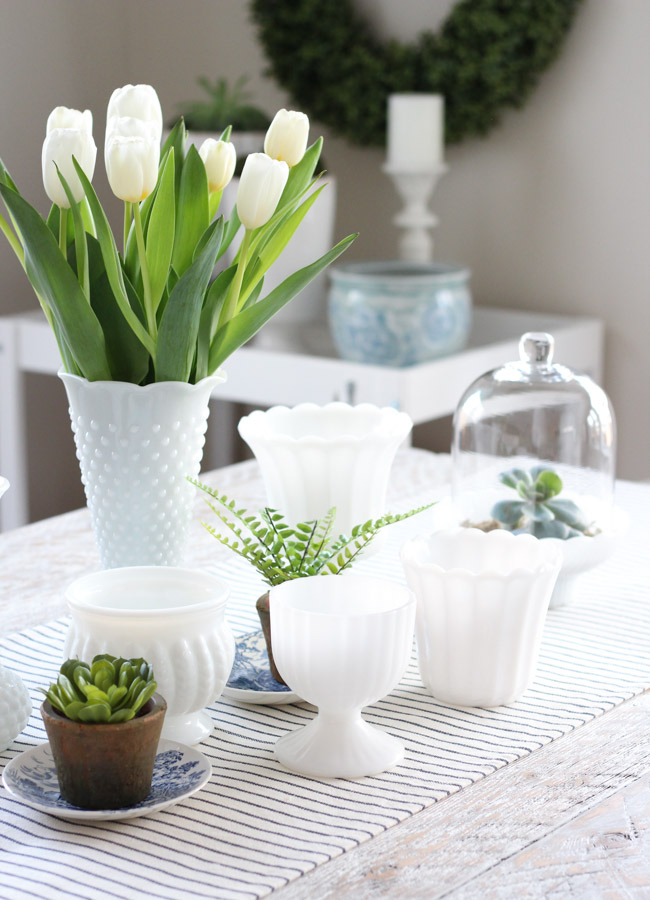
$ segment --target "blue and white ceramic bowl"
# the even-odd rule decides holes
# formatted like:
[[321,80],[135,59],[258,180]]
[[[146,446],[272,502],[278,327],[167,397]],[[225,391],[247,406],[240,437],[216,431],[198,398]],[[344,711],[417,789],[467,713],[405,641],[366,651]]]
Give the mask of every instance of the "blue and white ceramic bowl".
[[472,301],[468,285],[470,273],[468,269],[457,265],[432,263],[413,263],[398,261],[375,261],[345,264],[330,269],[329,318],[334,343],[341,358],[351,361],[396,367],[403,367],[445,356],[463,349],[467,345],[471,324]]

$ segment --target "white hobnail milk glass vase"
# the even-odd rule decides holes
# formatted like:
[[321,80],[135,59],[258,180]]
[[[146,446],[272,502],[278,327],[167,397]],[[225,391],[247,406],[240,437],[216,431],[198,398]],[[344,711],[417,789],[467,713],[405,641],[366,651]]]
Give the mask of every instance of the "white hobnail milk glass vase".
[[398,684],[407,666],[412,650],[416,599],[405,586],[374,577],[347,575],[319,575],[292,580],[270,588],[270,609],[275,661],[286,683],[303,699],[319,707],[318,716],[308,724],[282,737],[273,748],[277,759],[290,770],[316,777],[359,777],[379,773],[401,762],[405,749],[398,739],[364,720],[361,715],[362,708],[383,698]]
[[[240,434],[252,450],[260,466],[270,507],[280,510],[291,524],[321,518],[332,506],[337,508],[334,534],[349,533],[353,526],[385,514],[385,499],[391,467],[398,447],[411,431],[412,421],[406,413],[365,403],[354,406],[339,401],[320,406],[312,403],[303,403],[291,408],[276,405],[265,412],[257,410],[241,419],[238,426]],[[375,552],[380,542],[375,538],[372,547]]]
[[235,652],[234,638],[224,615],[230,590],[226,584],[208,573],[182,568],[153,566],[114,569],[93,573],[77,580],[65,591],[72,618],[64,645],[64,658],[76,657],[90,662],[95,655],[105,653],[126,658],[144,658],[152,665],[159,692],[166,700],[168,706],[161,736],[187,744],[194,744],[207,738],[213,730],[213,720],[204,708],[219,699],[232,668]]
[[539,540],[531,535],[516,535],[501,529],[487,532],[477,529],[457,527],[404,543],[401,554],[408,585],[417,597],[416,635],[420,673],[423,684],[437,699],[457,706],[492,707],[515,702],[533,682],[549,603],[562,564],[562,553],[555,541]]
[[[4,667],[0,661],[0,752],[4,751],[23,730],[29,719],[31,711],[31,700],[28,690],[17,673]],[[0,498],[10,486],[8,480],[0,475]]]
[[117,381],[92,381],[60,371],[69,400],[71,422],[91,521],[103,568],[142,565],[178,566],[183,562],[195,491],[186,478],[198,476],[203,452],[211,391],[226,378],[221,372],[194,384],[172,381],[158,382],[143,386]]

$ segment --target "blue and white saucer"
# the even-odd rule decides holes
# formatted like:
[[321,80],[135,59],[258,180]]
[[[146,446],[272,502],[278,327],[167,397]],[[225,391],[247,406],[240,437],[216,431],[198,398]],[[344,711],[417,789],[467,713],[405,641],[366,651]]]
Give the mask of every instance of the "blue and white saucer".
[[2,782],[8,792],[27,805],[45,813],[71,821],[119,820],[139,817],[164,809],[185,799],[201,789],[211,777],[211,764],[205,756],[194,748],[166,739],[161,739],[157,751],[150,795],[137,805],[114,810],[85,810],[72,805],[62,798],[59,792],[58,781],[49,743],[43,743],[23,752],[8,763],[3,772]]
[[261,629],[237,638],[235,658],[229,679],[223,691],[224,696],[246,703],[271,705],[300,702],[300,698],[287,686],[276,681],[271,674],[265,640]]

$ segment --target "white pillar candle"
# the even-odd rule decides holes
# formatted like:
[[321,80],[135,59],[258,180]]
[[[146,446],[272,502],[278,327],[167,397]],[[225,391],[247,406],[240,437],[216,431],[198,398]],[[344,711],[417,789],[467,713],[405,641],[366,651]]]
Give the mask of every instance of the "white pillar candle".
[[388,123],[387,168],[403,171],[431,171],[437,169],[443,162],[444,128],[444,98],[437,94],[391,94],[388,99]]

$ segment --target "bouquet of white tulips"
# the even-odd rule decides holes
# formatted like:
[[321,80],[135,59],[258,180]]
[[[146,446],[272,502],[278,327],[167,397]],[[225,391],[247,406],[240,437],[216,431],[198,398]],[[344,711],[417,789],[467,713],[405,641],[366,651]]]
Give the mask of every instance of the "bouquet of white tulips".
[[[25,270],[56,337],[66,371],[91,380],[118,380],[140,384],[170,380],[196,383],[213,372],[346,248],[356,235],[346,238],[315,262],[293,274],[263,298],[264,274],[279,256],[322,190],[313,179],[323,139],[307,148],[309,123],[304,113],[279,110],[267,133],[264,152],[248,155],[241,175],[236,205],[228,221],[217,215],[222,192],[232,177],[237,159],[228,128],[219,141],[207,140],[199,150],[188,144],[182,119],[161,147],[162,111],[155,90],[147,84],[116,89],[109,101],[104,155],[108,180],[114,194],[124,202],[124,233],[117,242],[91,183],[96,159],[91,113],[58,107],[50,115],[42,154],[43,184],[53,205],[46,220],[23,198],[0,159],[0,193],[10,216],[0,216],[0,227]],[[214,275],[222,256],[241,227],[245,229],[233,264]]]

